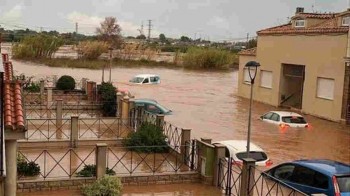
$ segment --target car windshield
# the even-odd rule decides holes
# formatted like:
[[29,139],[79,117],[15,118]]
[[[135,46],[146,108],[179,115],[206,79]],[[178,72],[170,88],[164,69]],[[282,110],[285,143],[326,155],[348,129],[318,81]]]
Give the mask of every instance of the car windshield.
[[145,79],[143,77],[135,77],[131,79],[130,82],[136,83],[140,83]]
[[306,124],[306,122],[304,118],[303,117],[293,116],[284,116],[286,117],[282,117],[282,121],[286,123],[290,123],[301,124]]
[[339,188],[341,193],[350,192],[350,176],[339,176],[341,177],[337,177],[337,180]]
[[165,113],[171,112],[172,111],[159,104],[157,106]]
[[[263,161],[267,159],[267,155],[263,152],[259,151],[250,151],[249,156],[249,158],[255,159],[257,161]],[[243,158],[247,158],[247,153],[245,152],[239,152],[241,153],[237,153],[236,155],[238,159],[243,160]]]

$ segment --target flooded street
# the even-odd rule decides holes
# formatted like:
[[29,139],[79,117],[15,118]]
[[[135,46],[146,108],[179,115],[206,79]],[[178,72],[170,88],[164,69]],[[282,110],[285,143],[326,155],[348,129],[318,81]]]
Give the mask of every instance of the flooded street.
[[[246,139],[248,119],[249,100],[237,96],[238,80],[238,71],[223,72],[187,71],[176,69],[154,68],[120,68],[112,68],[112,81],[118,88],[127,89],[137,98],[148,98],[155,99],[160,103],[173,111],[173,115],[166,116],[166,120],[179,127],[192,129],[192,138],[211,138],[215,141],[233,139]],[[296,129],[290,128],[283,130],[276,126],[258,120],[259,116],[268,111],[278,109],[271,106],[259,103],[253,103],[252,118],[252,141],[262,147],[268,154],[275,164],[290,160],[310,158],[325,158],[350,163],[350,127],[311,116],[305,115],[306,120],[311,124],[311,128],[305,129]],[[70,75],[78,79],[83,77],[101,83],[102,70],[95,70],[64,68],[55,68],[28,63],[13,61],[14,69],[16,74],[24,73],[27,77],[34,75],[39,78],[44,78],[51,75]],[[130,85],[128,81],[134,74],[149,73],[161,75],[161,85]],[[107,69],[104,77],[109,78]]]

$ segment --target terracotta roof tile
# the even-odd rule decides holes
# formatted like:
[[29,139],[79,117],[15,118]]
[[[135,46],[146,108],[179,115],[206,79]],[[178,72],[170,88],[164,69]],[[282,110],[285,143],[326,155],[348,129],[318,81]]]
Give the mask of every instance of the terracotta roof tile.
[[3,86],[4,94],[4,121],[5,127],[6,129],[15,130],[24,130],[24,125],[25,125],[23,113],[22,99],[21,90],[21,85],[20,81],[14,81],[13,78],[13,69],[12,64],[8,59],[8,55],[6,54],[2,54],[4,69],[4,88]]
[[239,55],[254,56],[256,56],[256,49],[258,48],[254,47],[256,48],[252,48],[240,51],[238,54]]
[[325,19],[330,19],[336,17],[337,13],[299,13],[297,14],[293,17],[292,18],[302,17],[303,18],[310,18]]
[[316,25],[310,27],[302,28],[297,28],[293,27],[291,23],[283,25],[265,29],[257,32],[258,35],[281,34],[317,34],[338,33],[346,33],[350,30],[348,29],[350,28],[342,26],[338,26],[336,19],[337,18],[332,18],[334,19],[326,20],[326,21]]

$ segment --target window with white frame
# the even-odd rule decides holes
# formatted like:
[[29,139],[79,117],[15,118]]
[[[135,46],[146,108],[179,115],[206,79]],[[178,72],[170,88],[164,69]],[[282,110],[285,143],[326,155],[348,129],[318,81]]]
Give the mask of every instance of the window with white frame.
[[266,88],[272,88],[272,77],[273,79],[272,71],[269,71],[261,70],[260,75],[260,86]]
[[305,27],[305,20],[301,19],[299,20],[295,20],[295,27]]
[[[243,82],[249,84],[251,83],[251,78],[250,80],[249,72],[248,68],[244,68],[243,73]],[[255,68],[250,68],[251,70],[251,74],[254,74],[255,73],[255,69],[254,71]],[[252,76],[253,78],[253,75]]]
[[332,100],[334,99],[334,90],[335,80],[330,78],[326,78],[318,77],[317,80],[317,96],[318,98],[322,98]]
[[342,22],[342,26],[349,26],[350,22],[350,16],[346,16],[348,17],[343,17]]

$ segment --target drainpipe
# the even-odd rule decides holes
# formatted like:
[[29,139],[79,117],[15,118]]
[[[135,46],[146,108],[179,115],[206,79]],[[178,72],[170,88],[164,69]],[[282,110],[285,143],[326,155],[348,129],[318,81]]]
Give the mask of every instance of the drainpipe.
[[346,60],[347,66],[350,66],[350,23],[349,25],[348,35],[348,39],[347,42],[348,40],[347,45],[347,53],[345,58]]
[[0,165],[0,176],[4,176],[4,157],[5,159],[4,152],[4,117],[3,119],[4,112],[3,108],[4,104],[3,101],[4,93],[3,95],[4,83],[4,73],[3,66],[0,66],[0,154],[1,158]]

